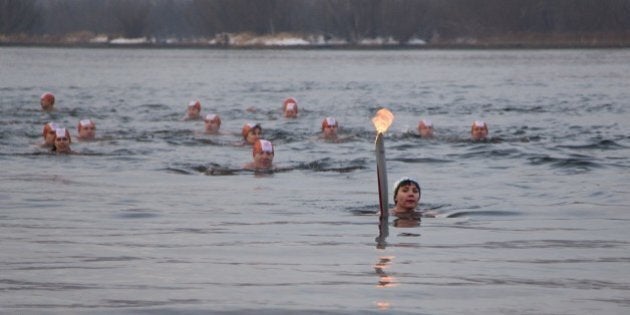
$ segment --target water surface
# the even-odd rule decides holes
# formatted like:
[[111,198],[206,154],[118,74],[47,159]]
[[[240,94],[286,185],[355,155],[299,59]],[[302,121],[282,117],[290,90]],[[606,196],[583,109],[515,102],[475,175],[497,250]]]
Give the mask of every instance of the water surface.
[[[0,313],[175,313],[294,313],[533,314],[624,314],[629,311],[630,267],[629,197],[630,141],[629,112],[630,50],[348,51],[280,51],[0,48],[0,253]],[[392,216],[380,244],[373,129],[369,120],[380,107],[388,107],[397,118],[385,137],[389,185],[402,176],[413,176],[422,183],[422,208],[438,212],[437,218],[424,218],[419,226],[406,228]],[[79,119],[90,117],[97,123],[97,142],[72,142],[73,156],[56,156],[37,146],[43,124],[52,120],[69,128],[74,138]],[[249,121],[262,123],[264,135],[276,145],[275,164],[284,171],[259,175],[240,169],[251,160],[250,148],[237,145],[242,124]],[[188,101],[199,98],[203,112],[222,115],[222,136],[202,135],[203,122],[181,122]],[[328,144],[317,137],[323,117],[336,116],[346,141]],[[489,123],[491,141],[476,143],[467,140],[473,119]],[[296,97],[301,113],[297,120],[285,120],[279,113],[284,97]],[[436,127],[437,139],[420,139],[413,133],[420,118],[432,119]],[[37,98],[47,90],[57,97],[54,113],[41,113]]]

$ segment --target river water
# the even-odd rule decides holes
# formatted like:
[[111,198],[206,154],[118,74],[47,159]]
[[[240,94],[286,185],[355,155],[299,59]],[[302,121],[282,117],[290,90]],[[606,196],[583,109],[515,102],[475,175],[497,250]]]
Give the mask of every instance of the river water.
[[[296,312],[327,314],[627,314],[630,310],[630,97],[630,50],[419,50],[385,51],[6,48],[2,47],[0,59],[0,314],[45,314],[174,314],[292,314]],[[422,186],[421,209],[437,212],[436,218],[423,218],[419,226],[406,227],[394,217],[379,225],[372,117],[379,108],[388,107],[396,117],[385,138],[389,187],[401,176],[417,177]],[[72,143],[73,155],[55,155],[40,147],[42,125],[51,120],[65,126],[76,136],[76,125],[81,118],[92,118],[97,124],[97,141]],[[258,175],[240,168],[252,159],[250,147],[236,145],[244,122],[261,122],[264,136],[274,143],[277,172]],[[203,113],[220,113],[222,135],[202,135],[203,121],[181,121],[187,104],[192,99],[200,99]],[[333,143],[318,138],[322,118],[336,116],[344,141]],[[472,120],[487,121],[491,140],[482,143],[468,141]],[[434,121],[437,138],[424,140],[413,134],[421,117]],[[279,111],[284,97],[296,97],[300,111],[298,119],[286,120]],[[42,114],[37,100],[44,91],[56,94],[56,111]]]

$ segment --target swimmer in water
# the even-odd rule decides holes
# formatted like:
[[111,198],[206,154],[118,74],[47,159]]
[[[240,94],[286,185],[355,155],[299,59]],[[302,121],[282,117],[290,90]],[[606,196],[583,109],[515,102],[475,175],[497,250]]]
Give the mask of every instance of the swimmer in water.
[[218,134],[221,124],[221,120],[219,115],[215,114],[207,114],[204,118],[204,123],[205,127],[204,132],[206,134]]
[[338,128],[338,123],[335,118],[331,117],[326,117],[322,122],[321,126],[323,138],[326,140],[337,140],[338,136],[337,134]]
[[419,183],[415,180],[411,178],[407,177],[403,177],[395,183],[394,194],[394,201],[395,207],[389,210],[392,214],[396,214],[413,213],[418,206],[421,198],[421,189]]
[[66,128],[57,128],[55,131],[55,137],[53,146],[52,151],[61,154],[65,154],[72,153],[70,146],[71,140],[70,134]]
[[80,120],[77,126],[78,135],[77,138],[84,141],[89,140],[94,140],[95,136],[95,131],[96,127],[94,122],[90,119],[83,119],[81,120]]
[[198,120],[201,118],[200,114],[201,110],[201,106],[200,101],[196,100],[197,101],[191,101],[188,106],[186,114],[183,119],[184,121],[193,120]]
[[422,119],[419,123],[417,128],[419,134],[421,138],[433,138],[434,135],[433,130],[433,125],[431,121],[429,120]]
[[298,114],[298,109],[297,102],[294,98],[290,97],[285,100],[283,104],[283,111],[284,117],[289,118],[296,118]]
[[55,130],[60,127],[55,123],[53,122],[48,122],[50,123],[45,124],[43,128],[42,134],[44,141],[41,145],[43,147],[52,147],[54,144],[55,134]]
[[52,111],[54,106],[55,100],[55,98],[53,94],[49,92],[46,92],[40,96],[40,104],[43,111]]
[[421,189],[419,183],[413,179],[408,177],[404,177],[395,182],[394,197],[394,208],[390,209],[390,213],[397,217],[394,221],[394,226],[399,227],[410,227],[419,226],[420,222],[421,213],[416,211],[421,198]]
[[260,139],[255,142],[252,149],[253,157],[253,161],[245,165],[244,164],[244,169],[251,170],[268,170],[272,168],[272,166],[274,155],[274,148],[271,142],[263,139]]
[[249,144],[253,144],[262,137],[262,129],[260,125],[261,124],[257,124],[247,123],[243,126],[242,131],[242,135],[244,140]]
[[483,141],[487,139],[488,133],[488,128],[487,124],[483,121],[474,121],[471,127],[471,139],[474,141]]

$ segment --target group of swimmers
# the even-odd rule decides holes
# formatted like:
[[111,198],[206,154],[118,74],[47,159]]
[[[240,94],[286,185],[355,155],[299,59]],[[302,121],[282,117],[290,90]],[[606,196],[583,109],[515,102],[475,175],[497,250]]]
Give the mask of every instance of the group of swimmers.
[[[251,170],[267,170],[273,168],[274,146],[270,141],[262,138],[262,128],[260,124],[246,123],[242,126],[241,134],[245,143],[252,146],[252,150],[253,160],[244,165],[244,169]],[[322,136],[325,140],[336,140],[338,137],[337,131],[339,126],[337,120],[333,117],[327,117],[323,119],[321,124]],[[221,119],[218,114],[213,113],[204,115],[204,134],[218,134],[221,124]],[[285,99],[282,106],[283,116],[290,119],[297,118],[299,110],[297,101],[294,98],[290,97]],[[201,103],[197,100],[190,102],[183,120],[197,120],[201,119]],[[255,111],[251,107],[248,111]]]
[[[471,129],[471,140],[476,141],[485,141],[488,137],[488,126],[486,122],[478,120],[474,120],[472,124]],[[417,127],[418,134],[423,138],[433,138],[434,134],[432,122],[430,120],[422,119],[419,123]]]
[[[42,146],[51,148],[53,152],[60,153],[72,153],[70,146],[72,140],[69,130],[53,122],[49,122],[44,125],[42,133],[44,142],[43,142]],[[90,119],[81,119],[77,125],[77,137],[81,140],[93,140],[95,137],[96,124]],[[43,111],[53,111],[55,100],[54,94],[47,92],[40,96],[40,104]]]
[[[244,143],[252,146],[253,160],[243,166],[245,170],[268,170],[273,168],[274,146],[270,141],[262,138],[262,128],[260,124],[246,123],[242,128],[241,133]],[[398,181],[395,185],[393,197],[395,206],[391,209],[392,213],[397,215],[414,214],[422,196],[419,181],[406,177]],[[60,126],[53,122],[45,124],[43,130],[44,146],[49,147],[56,153],[71,153],[70,145],[71,141],[70,132],[65,128]],[[93,140],[95,136],[96,124],[90,119],[81,119],[77,126],[77,137],[81,140]],[[337,132],[339,125],[335,117],[325,117],[321,123],[322,137],[327,140],[337,140]],[[219,134],[221,119],[219,115],[213,113],[203,116],[205,134]],[[488,138],[488,127],[485,122],[475,120],[471,127],[471,140],[476,141],[481,141]],[[284,100],[282,108],[284,117],[291,119],[298,117],[298,105],[296,100],[290,97]],[[201,102],[197,100],[190,102],[183,120],[201,120]],[[417,131],[419,136],[423,138],[430,138],[434,137],[433,123],[429,120],[423,119],[418,122]],[[52,111],[56,99],[52,93],[46,92],[40,96],[40,104],[43,111]]]

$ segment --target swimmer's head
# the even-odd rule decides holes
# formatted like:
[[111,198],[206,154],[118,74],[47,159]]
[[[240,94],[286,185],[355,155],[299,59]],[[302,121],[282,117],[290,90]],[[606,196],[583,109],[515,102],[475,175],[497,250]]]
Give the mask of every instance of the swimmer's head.
[[393,195],[394,203],[397,204],[397,199],[396,197],[400,188],[406,186],[411,185],[415,186],[419,193],[420,194],[421,194],[421,190],[420,185],[418,181],[412,178],[408,177],[403,177],[397,181],[394,185],[394,193]]
[[56,129],[60,127],[55,123],[53,122],[48,122],[50,123],[46,123],[43,128],[42,134],[45,139],[46,135],[50,133],[54,135],[55,128]]
[[50,123],[45,124],[43,128],[42,135],[44,139],[46,145],[52,145],[54,144],[55,134],[55,130],[60,127],[55,123],[53,122],[48,122]]
[[207,114],[204,118],[205,129],[207,133],[217,133],[220,128],[221,123],[221,119],[219,115],[215,114]]
[[256,140],[260,139],[262,135],[262,128],[260,124],[247,123],[243,126],[242,131],[242,135],[245,141],[246,140],[249,144],[254,144]]
[[422,138],[429,138],[433,136],[433,125],[431,121],[429,120],[423,119],[419,121],[418,128],[418,132]]
[[330,139],[335,139],[337,135],[338,125],[338,123],[335,118],[331,117],[326,117],[322,122],[322,131],[325,138]]
[[93,139],[95,135],[95,129],[96,127],[94,122],[90,119],[84,119],[80,120],[77,126],[78,136],[78,138],[83,139]]
[[57,128],[55,131],[55,136],[54,145],[53,147],[56,152],[61,153],[69,152],[70,151],[70,147],[71,139],[69,131],[65,128]]
[[196,100],[194,101],[189,102],[187,109],[187,118],[190,119],[198,119],[201,111],[201,105],[200,101]]
[[40,103],[42,110],[47,111],[52,110],[55,102],[55,98],[53,94],[49,92],[45,92],[47,93],[43,93],[40,97]]
[[297,101],[293,98],[291,97],[286,99],[283,103],[283,110],[284,116],[288,118],[292,118],[297,117],[298,111]]
[[255,169],[270,169],[272,166],[274,155],[274,148],[270,141],[260,139],[255,142],[252,149],[253,155],[253,165]]
[[474,121],[471,127],[471,136],[472,140],[485,140],[488,135],[488,128],[487,124],[483,121],[476,121],[478,120]]
[[69,153],[70,151],[70,143],[72,143],[72,139],[70,137],[70,132],[65,128],[58,128],[56,129],[55,130],[55,141],[53,145],[53,151],[55,151],[58,153]]

